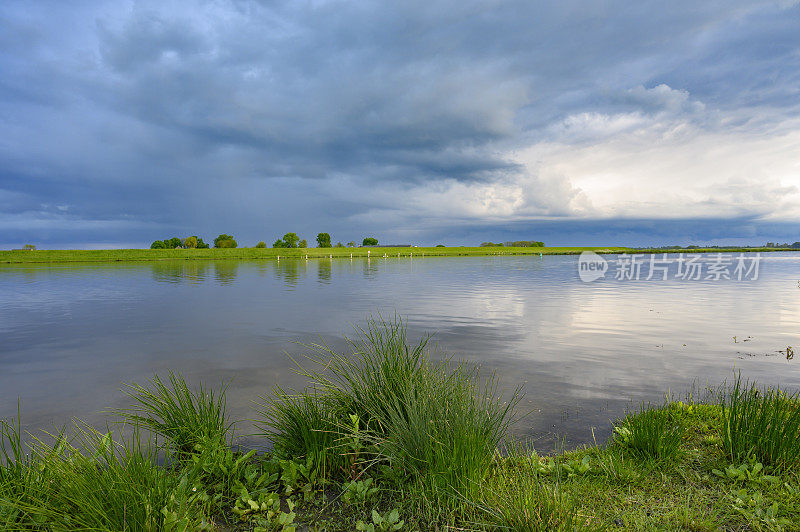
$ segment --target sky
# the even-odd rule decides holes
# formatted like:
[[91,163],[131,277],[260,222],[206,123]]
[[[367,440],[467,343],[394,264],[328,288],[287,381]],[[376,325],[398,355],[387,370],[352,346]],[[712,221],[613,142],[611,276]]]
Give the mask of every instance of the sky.
[[318,232],[329,232],[336,243],[376,236],[381,243],[476,245],[483,241],[542,240],[551,245],[759,244],[800,240],[800,1],[507,1],[252,1],[62,2],[6,0],[0,10],[0,249],[31,243],[41,248],[147,247],[154,240],[175,236],[233,234],[242,246],[273,241],[291,230],[312,241]]

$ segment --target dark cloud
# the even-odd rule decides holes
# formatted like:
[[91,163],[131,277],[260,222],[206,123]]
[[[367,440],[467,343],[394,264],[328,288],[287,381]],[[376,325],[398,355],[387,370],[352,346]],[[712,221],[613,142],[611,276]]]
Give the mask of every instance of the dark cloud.
[[[304,2],[221,2],[43,3],[9,5],[0,16],[0,246],[39,241],[54,245],[118,242],[145,243],[165,234],[234,232],[255,241],[291,230],[340,232],[342,241],[358,238],[363,232],[383,231],[389,239],[411,235],[419,242],[480,236],[485,228],[510,234],[533,215],[586,216],[592,205],[569,175],[547,175],[518,159],[517,152],[537,143],[589,144],[617,132],[636,132],[635,116],[664,121],[671,132],[684,120],[712,134],[732,125],[750,132],[794,131],[786,120],[800,117],[797,101],[800,72],[800,6],[768,2],[630,3],[565,2],[543,5],[527,2],[408,2],[389,4],[332,1]],[[551,234],[564,238],[587,227],[577,222]]]

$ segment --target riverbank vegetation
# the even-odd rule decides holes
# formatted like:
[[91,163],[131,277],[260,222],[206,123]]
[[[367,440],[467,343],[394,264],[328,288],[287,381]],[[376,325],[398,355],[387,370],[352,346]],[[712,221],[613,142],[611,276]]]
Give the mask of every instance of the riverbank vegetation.
[[725,253],[798,251],[784,248],[698,248],[669,251],[661,249],[639,249],[624,247],[504,247],[446,247],[441,245],[433,247],[352,247],[312,248],[300,247],[304,242],[298,240],[292,248],[284,247],[284,240],[278,240],[271,249],[261,243],[251,248],[202,248],[186,249],[176,248],[93,250],[0,250],[0,263],[110,262],[176,260],[251,260],[297,258],[352,258],[364,257],[379,258],[414,258],[446,256],[571,255],[591,251],[601,254],[626,253]]
[[701,401],[689,400],[642,405],[614,423],[613,440],[560,453],[505,438],[520,392],[500,393],[496,378],[433,351],[426,338],[411,344],[401,321],[371,321],[357,331],[344,355],[317,344],[300,370],[308,379],[308,388],[297,392],[274,387],[258,399],[260,436],[273,444],[273,452],[263,454],[236,448],[225,402],[225,388],[192,387],[176,374],[126,388],[135,406],[118,412],[124,436],[100,432],[81,424],[26,444],[19,417],[0,422],[0,526],[5,530],[356,530],[365,531],[458,529],[463,530],[796,530],[800,517],[800,404],[797,396],[775,389],[764,390],[739,379]]
[[286,248],[281,246],[270,248],[252,247],[254,248],[190,249],[130,249],[108,250],[70,250],[0,251],[0,263],[92,262],[152,261],[165,260],[221,260],[228,259],[259,260],[264,259],[273,260],[289,258],[351,258],[365,257],[378,258],[397,258],[399,253],[401,258],[417,258],[439,256],[532,255],[547,254],[578,254],[586,250],[593,250],[599,253],[630,252],[630,248],[597,247],[501,248],[471,247],[384,247],[376,248],[354,247],[312,248]]

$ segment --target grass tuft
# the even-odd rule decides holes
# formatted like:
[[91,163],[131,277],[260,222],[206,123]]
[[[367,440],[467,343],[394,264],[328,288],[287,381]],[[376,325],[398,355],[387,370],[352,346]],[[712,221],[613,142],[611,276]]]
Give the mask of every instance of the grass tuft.
[[673,460],[679,452],[685,431],[682,424],[675,417],[668,406],[657,407],[652,405],[643,403],[640,411],[633,413],[629,413],[618,423],[614,425],[615,440],[621,447],[638,458],[665,461]]
[[[303,371],[312,384],[313,394],[291,400],[280,392],[265,404],[264,424],[275,428],[288,427],[289,431],[273,438],[284,450],[299,448],[305,453],[330,444],[331,424],[337,416],[343,419],[337,423],[340,447],[352,450],[353,432],[357,432],[357,444],[364,447],[362,456],[375,456],[395,467],[412,473],[429,488],[437,490],[454,490],[460,493],[473,492],[480,483],[500,441],[506,433],[514,406],[519,398],[518,390],[505,403],[497,392],[497,382],[493,374],[484,381],[480,380],[476,369],[440,356],[428,350],[429,336],[412,345],[408,342],[406,325],[398,317],[389,322],[380,318],[367,320],[366,328],[356,328],[356,336],[348,341],[350,354],[338,354],[324,345],[314,345],[315,354],[310,358],[325,367],[321,372]],[[343,453],[335,448],[328,448],[333,453]]]
[[721,404],[723,416],[723,446],[726,453],[733,462],[741,462],[752,456],[762,462],[776,467],[790,469],[797,466],[800,461],[800,401],[797,394],[788,394],[777,388],[758,389],[754,383],[742,383],[740,375],[735,382],[724,394]]
[[260,421],[256,425],[261,430],[259,434],[271,442],[277,455],[285,459],[293,458],[304,459],[311,457],[314,463],[326,471],[335,471],[336,466],[341,465],[339,449],[342,435],[337,414],[333,405],[313,391],[306,390],[299,394],[288,393],[276,385],[271,395],[259,396],[257,407]]
[[126,394],[138,403],[136,407],[115,411],[126,423],[145,428],[168,439],[179,457],[185,457],[193,452],[199,443],[213,440],[227,442],[232,435],[233,423],[228,421],[225,393],[228,385],[224,383],[216,396],[213,390],[199,384],[195,389],[191,389],[182,376],[169,372],[168,382],[164,383],[158,375],[148,380],[149,388],[134,383],[127,385]]

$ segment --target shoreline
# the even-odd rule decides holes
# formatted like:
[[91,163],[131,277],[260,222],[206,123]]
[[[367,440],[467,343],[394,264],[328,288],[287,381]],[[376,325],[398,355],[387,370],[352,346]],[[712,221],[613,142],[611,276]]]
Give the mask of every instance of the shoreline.
[[577,255],[587,250],[599,254],[638,253],[642,254],[683,253],[760,253],[800,251],[792,248],[745,248],[739,247],[680,249],[664,249],[598,246],[594,247],[395,247],[357,248],[281,248],[187,249],[156,250],[146,249],[78,250],[0,250],[0,264],[18,264],[134,262],[146,262],[180,260],[276,260],[280,258],[300,259],[305,258],[383,258],[384,253],[389,258],[408,258],[419,257],[518,255]]

